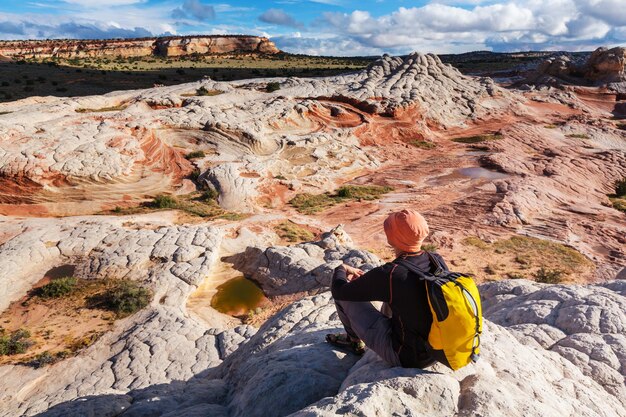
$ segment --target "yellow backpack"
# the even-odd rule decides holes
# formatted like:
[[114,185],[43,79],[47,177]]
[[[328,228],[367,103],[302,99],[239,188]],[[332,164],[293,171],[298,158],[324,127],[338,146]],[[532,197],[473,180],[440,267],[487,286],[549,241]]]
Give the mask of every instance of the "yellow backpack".
[[454,370],[458,369],[470,363],[478,361],[480,350],[480,336],[482,332],[482,312],[479,292],[476,285],[471,277],[463,274],[451,272],[445,269],[435,257],[428,253],[431,260],[437,267],[434,273],[425,273],[403,259],[398,259],[394,262],[403,266],[423,280],[426,287],[428,300],[432,314],[433,320],[426,345],[430,353],[435,359]]

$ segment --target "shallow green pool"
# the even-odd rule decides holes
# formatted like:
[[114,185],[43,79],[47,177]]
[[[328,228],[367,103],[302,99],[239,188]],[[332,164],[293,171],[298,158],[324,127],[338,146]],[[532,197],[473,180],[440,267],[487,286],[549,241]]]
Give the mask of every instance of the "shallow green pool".
[[265,299],[263,292],[256,284],[242,276],[230,280],[217,287],[217,291],[211,301],[211,306],[222,313],[237,316],[243,315],[260,306]]

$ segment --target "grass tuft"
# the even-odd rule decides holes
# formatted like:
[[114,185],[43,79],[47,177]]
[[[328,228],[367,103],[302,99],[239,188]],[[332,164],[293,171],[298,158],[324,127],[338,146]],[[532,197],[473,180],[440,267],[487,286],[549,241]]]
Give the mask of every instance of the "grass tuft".
[[461,137],[450,139],[454,142],[468,144],[478,143],[483,142],[503,139],[503,135],[499,133],[492,134],[485,134],[466,137]]
[[287,220],[275,226],[274,229],[279,236],[280,237],[290,242],[296,242],[309,241],[313,240],[315,236],[312,232],[297,224],[289,220]]
[[568,134],[565,136],[569,138],[584,139],[590,139],[589,135],[582,133],[576,133],[572,134]]
[[103,112],[120,111],[125,109],[129,106],[125,105],[120,105],[118,106],[106,107],[97,109],[85,108],[77,108],[75,111],[78,113],[96,113]]
[[411,142],[409,142],[409,143],[414,146],[421,149],[432,149],[436,148],[436,144],[432,142],[428,141],[419,140],[415,140]]
[[393,190],[393,188],[386,186],[379,186],[375,185],[367,186],[347,185],[339,188],[335,194],[326,193],[322,194],[317,194],[301,193],[288,202],[301,213],[306,214],[314,214],[322,211],[339,203],[351,200],[375,200],[379,198],[384,194]]

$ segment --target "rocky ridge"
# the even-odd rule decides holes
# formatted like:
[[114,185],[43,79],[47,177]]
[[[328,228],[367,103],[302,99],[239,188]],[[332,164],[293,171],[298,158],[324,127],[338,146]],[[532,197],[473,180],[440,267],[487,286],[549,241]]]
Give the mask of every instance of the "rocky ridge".
[[255,53],[266,54],[274,54],[281,51],[268,39],[263,37],[249,36],[214,35],[210,36],[161,37],[155,38],[88,40],[56,40],[34,41],[0,41],[0,56],[16,60],[28,58],[44,59],[57,57],[67,59],[92,57],[145,57],[153,55],[168,57],[185,56],[195,54]]

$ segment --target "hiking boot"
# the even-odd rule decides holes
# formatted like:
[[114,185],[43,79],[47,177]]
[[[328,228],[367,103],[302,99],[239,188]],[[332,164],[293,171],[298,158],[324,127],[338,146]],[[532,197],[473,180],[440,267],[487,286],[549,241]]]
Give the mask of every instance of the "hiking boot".
[[365,351],[365,346],[364,342],[359,339],[353,339],[348,335],[344,333],[337,334],[326,334],[326,342],[332,345],[340,348],[354,354],[361,356]]

